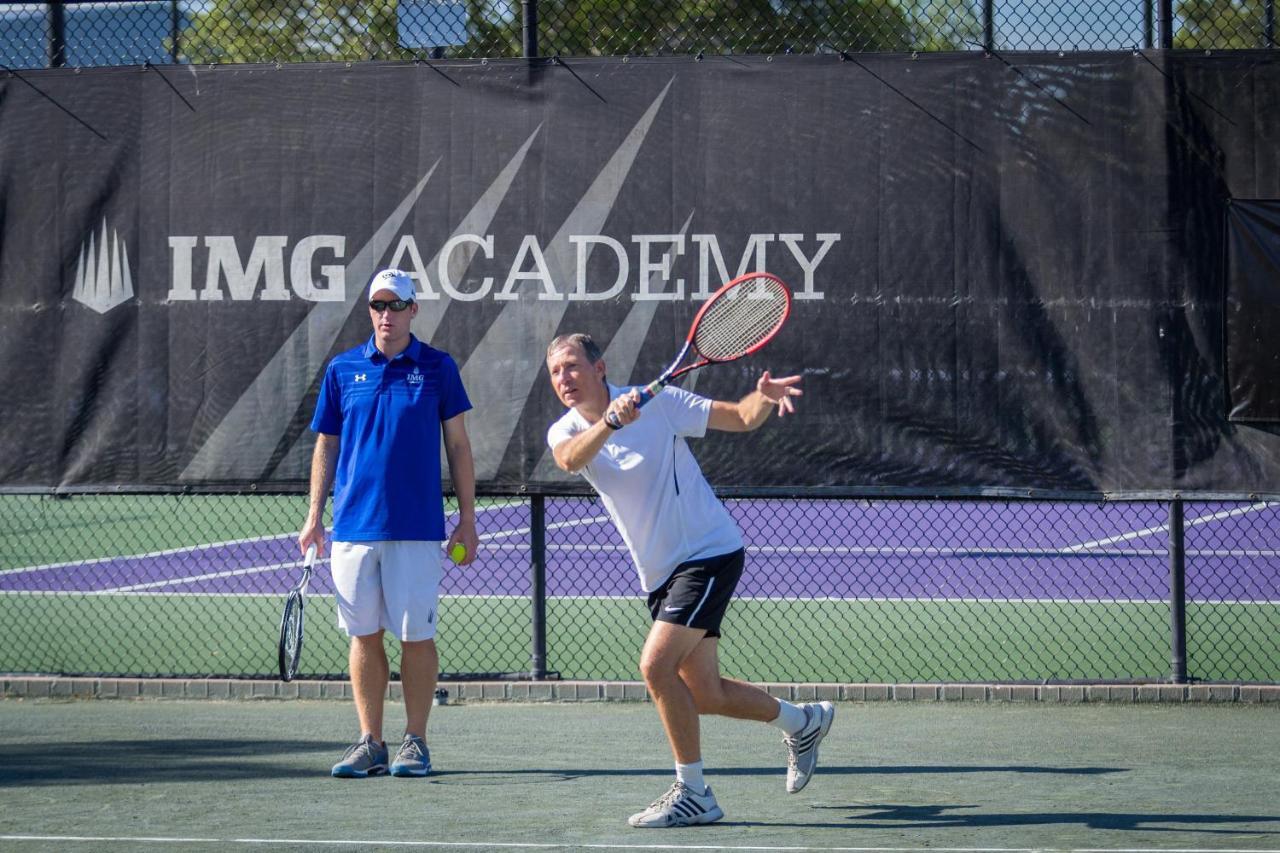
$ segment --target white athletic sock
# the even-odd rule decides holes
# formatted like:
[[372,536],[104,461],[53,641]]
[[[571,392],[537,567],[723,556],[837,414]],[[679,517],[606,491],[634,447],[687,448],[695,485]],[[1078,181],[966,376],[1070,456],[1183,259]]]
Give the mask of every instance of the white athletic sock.
[[704,795],[706,787],[703,777],[703,762],[699,761],[691,764],[675,764],[677,780],[681,782],[697,794]]
[[780,710],[779,715],[769,723],[779,728],[789,736],[793,736],[803,729],[807,721],[807,717],[803,708],[779,699]]

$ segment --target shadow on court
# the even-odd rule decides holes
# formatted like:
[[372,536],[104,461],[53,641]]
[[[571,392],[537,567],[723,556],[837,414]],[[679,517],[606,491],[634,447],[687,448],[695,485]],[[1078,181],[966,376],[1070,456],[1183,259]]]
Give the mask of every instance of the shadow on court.
[[[66,851],[67,836],[128,849],[339,849],[355,846],[391,850],[410,844],[484,851],[518,848],[627,849],[656,844],[677,849],[977,849],[1144,850],[1214,847],[1280,853],[1280,809],[1274,781],[1280,777],[1280,707],[1004,705],[960,703],[841,703],[813,782],[797,796],[785,794],[785,753],[778,730],[756,723],[704,717],[702,728],[707,777],[727,815],[720,823],[651,836],[632,831],[625,819],[661,795],[673,777],[669,748],[652,705],[639,703],[454,704],[432,710],[429,738],[435,772],[425,779],[334,780],[328,770],[349,744],[355,722],[351,703],[294,701],[143,701],[0,702],[0,848],[12,840],[26,850]],[[385,731],[389,742],[403,724],[402,705],[389,705]]]
[[285,739],[221,740],[171,739],[73,741],[69,740],[43,741],[4,746],[4,762],[0,770],[0,788],[12,786],[125,784],[203,781],[222,783],[248,779],[283,778],[304,778],[316,775],[316,763],[331,755],[331,763],[341,756],[347,744]]
[[[439,771],[432,774],[431,780],[439,784],[499,784],[508,780],[533,782],[556,781],[570,781],[581,778],[612,777],[666,777],[672,773],[669,767],[647,769],[576,769],[501,771]],[[922,765],[900,766],[835,766],[824,764],[821,769],[822,776],[849,776],[895,774],[936,774],[993,773],[1081,775],[1094,775],[1126,772],[1122,768],[972,765],[968,766]],[[778,765],[763,767],[735,767],[717,768],[714,773],[719,777],[777,777],[781,772]]]
[[[897,827],[913,830],[936,829],[1008,829],[1068,825],[1091,829],[1161,832],[1187,832],[1257,836],[1280,835],[1280,813],[1266,815],[1169,813],[1072,812],[993,813],[981,811],[982,805],[919,805],[859,804],[842,806],[815,806],[811,808],[849,813],[844,822],[819,824],[833,828],[856,829],[885,829]],[[1241,829],[1240,824],[1274,824],[1277,830]],[[796,826],[815,826],[807,822]]]
[[[126,784],[203,781],[217,784],[249,779],[307,779],[325,775],[328,766],[342,755],[348,743],[287,739],[200,740],[196,739],[118,740],[35,742],[8,746],[4,751],[5,764],[0,770],[0,788],[10,786]],[[566,768],[489,770],[437,769],[426,781],[431,784],[490,786],[560,782],[598,778],[667,777],[672,771],[666,766],[647,768]],[[822,766],[823,776],[950,774],[1046,774],[1084,776],[1125,772],[1123,768],[1093,767],[1056,767],[1032,765],[954,765]],[[725,777],[777,777],[781,769],[775,766],[719,768],[716,774]]]

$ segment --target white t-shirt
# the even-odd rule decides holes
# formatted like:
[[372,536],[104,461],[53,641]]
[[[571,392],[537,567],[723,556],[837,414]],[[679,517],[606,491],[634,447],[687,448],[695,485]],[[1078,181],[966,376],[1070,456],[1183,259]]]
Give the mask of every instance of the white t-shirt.
[[[740,531],[707,482],[684,438],[704,436],[713,401],[670,385],[640,410],[640,419],[610,434],[602,449],[580,472],[597,491],[631,554],[644,592],[650,592],[663,584],[678,565],[689,560],[731,553],[743,547]],[[592,425],[573,408],[550,427],[546,439],[552,449]],[[631,389],[609,386],[611,399]]]

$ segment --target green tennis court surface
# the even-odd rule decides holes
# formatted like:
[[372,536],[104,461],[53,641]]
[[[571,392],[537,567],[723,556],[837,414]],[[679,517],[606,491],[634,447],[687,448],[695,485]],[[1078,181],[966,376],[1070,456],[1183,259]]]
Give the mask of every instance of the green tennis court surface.
[[[879,673],[891,673],[899,681],[934,680],[937,673],[982,670],[980,677],[994,681],[1035,681],[1057,661],[1071,658],[1086,637],[1093,660],[1111,678],[1146,672],[1157,678],[1167,667],[1167,650],[1159,644],[1168,609],[1152,603],[1092,603],[1068,607],[1049,602],[867,602],[741,600],[731,607],[721,657],[727,671],[736,677],[762,681],[825,681],[835,672],[874,681]],[[197,596],[173,598],[114,596],[110,603],[128,618],[102,619],[103,599],[30,596],[0,598],[0,612],[10,625],[54,625],[66,628],[19,659],[0,653],[8,671],[52,672],[221,673],[250,676],[274,670],[282,596]],[[551,599],[547,604],[549,667],[567,678],[638,679],[637,659],[649,622],[641,599]],[[500,642],[492,626],[521,639],[530,635],[529,603],[516,598],[453,597],[442,600],[440,650],[445,671],[503,672],[526,668],[527,650]],[[346,671],[347,643],[336,625],[332,595],[309,597],[302,674]],[[1198,644],[1197,626],[1237,619],[1244,605],[1195,604],[1188,642]],[[1242,644],[1233,662],[1280,679],[1280,661],[1260,654],[1254,644]],[[1055,625],[1029,646],[1023,633],[1026,624]],[[1235,673],[1204,667],[1196,672],[1201,679],[1231,678]],[[951,626],[947,642],[937,642],[940,626]],[[398,661],[398,646],[388,641],[388,652]]]
[[[759,724],[704,717],[704,759],[726,818],[715,826],[659,831],[632,830],[624,819],[662,793],[671,780],[670,758],[652,705],[644,703],[450,705],[433,710],[430,741],[437,773],[426,779],[333,780],[326,775],[353,733],[354,708],[346,702],[7,701],[0,702],[0,847],[13,850],[302,849],[625,849],[824,850],[828,849],[1103,850],[1280,850],[1280,710],[1269,706],[1030,706],[841,703],[814,782],[798,796],[784,794],[784,752],[775,729]],[[403,724],[402,707],[389,706],[388,734]]]

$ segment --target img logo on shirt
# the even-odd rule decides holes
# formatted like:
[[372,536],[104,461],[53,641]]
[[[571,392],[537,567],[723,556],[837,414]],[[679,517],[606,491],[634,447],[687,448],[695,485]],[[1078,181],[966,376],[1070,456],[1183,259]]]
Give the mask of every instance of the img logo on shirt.
[[424,376],[415,365],[412,372],[407,375],[407,380],[410,385],[421,385],[423,382]]

